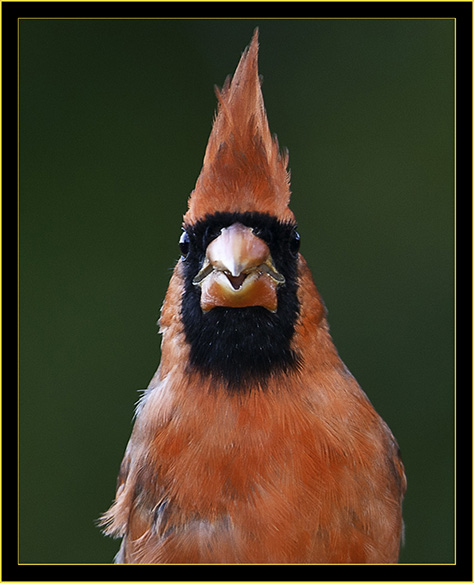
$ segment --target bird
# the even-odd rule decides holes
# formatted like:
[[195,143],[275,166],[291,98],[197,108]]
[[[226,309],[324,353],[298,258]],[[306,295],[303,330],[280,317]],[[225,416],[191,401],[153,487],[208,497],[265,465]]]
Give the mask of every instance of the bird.
[[403,531],[402,504],[407,482],[396,440],[338,354],[330,334],[326,309],[300,248],[300,234],[290,205],[289,151],[280,149],[276,136],[270,133],[258,68],[259,37],[256,29],[234,72],[216,92],[218,104],[200,173],[188,200],[179,240],[180,256],[175,265],[160,313],[161,360],[155,375],[137,404],[132,432],[120,469],[115,499],[100,521],[105,534],[122,539],[115,563],[156,564],[311,564],[398,563]]

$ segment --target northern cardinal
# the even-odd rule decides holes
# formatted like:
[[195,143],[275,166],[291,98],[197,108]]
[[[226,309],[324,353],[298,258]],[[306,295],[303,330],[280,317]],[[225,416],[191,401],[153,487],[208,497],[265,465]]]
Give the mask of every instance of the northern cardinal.
[[281,154],[276,138],[270,135],[258,74],[258,30],[244,52],[234,75],[217,94],[218,109],[198,180],[190,196],[179,242],[181,256],[174,269],[161,312],[162,362],[138,406],[134,428],[121,466],[115,501],[102,520],[107,534],[123,538],[117,563],[397,563],[403,527],[401,509],[406,480],[396,441],[338,355],[327,328],[326,310],[299,249],[300,240],[294,216],[288,205],[290,196],[287,152]]

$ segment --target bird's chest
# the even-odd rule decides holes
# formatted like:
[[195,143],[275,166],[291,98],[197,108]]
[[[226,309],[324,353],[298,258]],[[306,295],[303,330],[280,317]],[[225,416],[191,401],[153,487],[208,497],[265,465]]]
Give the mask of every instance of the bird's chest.
[[329,488],[338,477],[340,458],[318,426],[317,420],[302,417],[288,411],[280,415],[254,403],[244,407],[222,408],[205,414],[177,417],[158,430],[153,440],[151,453],[161,491],[181,512],[209,519],[224,515],[237,516],[267,512],[269,508],[279,508],[278,515],[291,514],[305,506],[309,493]]
[[370,465],[360,467],[352,454],[355,445],[345,426],[332,423],[330,432],[321,418],[298,407],[276,408],[274,402],[248,403],[240,407],[215,406],[206,411],[204,403],[198,401],[196,414],[177,412],[155,430],[146,449],[145,464],[141,478],[149,492],[141,498],[149,510],[143,509],[145,515],[154,517],[151,532],[158,534],[163,561],[218,562],[269,562],[285,559],[290,562],[305,562],[315,556],[329,558],[334,541],[328,537],[329,525],[336,525],[331,532],[338,532],[336,538],[353,531],[354,517],[364,512],[364,501],[371,482]]
[[237,427],[223,419],[219,422],[208,419],[198,426],[194,421],[187,423],[173,423],[158,433],[153,443],[153,453],[159,464],[162,482],[167,483],[175,496],[179,498],[182,504],[188,503],[194,506],[206,506],[211,507],[221,502],[249,498],[257,483],[270,479],[270,473],[282,472],[282,467],[290,456],[290,443],[277,443],[277,437],[264,428],[253,426]]

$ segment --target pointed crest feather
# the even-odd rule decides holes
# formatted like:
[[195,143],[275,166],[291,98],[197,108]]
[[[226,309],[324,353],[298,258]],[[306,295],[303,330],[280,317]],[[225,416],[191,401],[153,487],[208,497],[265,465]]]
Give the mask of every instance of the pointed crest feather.
[[293,219],[293,215],[288,206],[290,196],[289,175],[287,171],[288,155],[280,152],[276,138],[271,136],[263,100],[258,72],[258,29],[256,29],[250,45],[243,54],[232,79],[228,76],[221,91],[217,89],[218,109],[206,150],[202,169],[188,203],[189,208],[184,218],[185,223],[192,223],[213,212],[256,212],[268,213],[284,221]]

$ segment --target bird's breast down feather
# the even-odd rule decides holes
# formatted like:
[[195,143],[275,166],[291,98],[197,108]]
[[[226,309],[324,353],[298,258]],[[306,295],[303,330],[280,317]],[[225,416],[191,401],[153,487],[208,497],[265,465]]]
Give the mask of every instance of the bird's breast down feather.
[[[192,403],[179,397],[179,387],[166,381],[150,389],[141,406],[154,411],[139,418],[156,420],[153,425],[137,422],[129,446],[132,462],[117,501],[130,509],[129,515],[123,517],[126,534],[123,551],[136,562],[323,562],[368,562],[395,561],[398,548],[394,549],[387,536],[401,527],[396,510],[401,494],[394,490],[391,442],[385,425],[364,399],[347,392],[337,400],[320,400],[314,391],[301,387],[302,398],[256,392],[246,398],[210,391],[207,395],[195,394]],[[347,556],[335,558],[335,549],[344,548]],[[341,546],[341,539],[353,540]],[[265,540],[264,552],[259,542]]]

